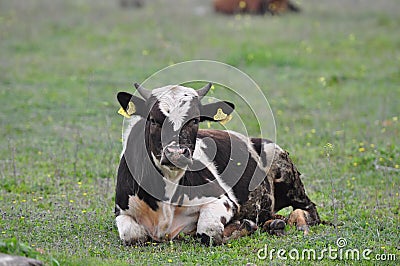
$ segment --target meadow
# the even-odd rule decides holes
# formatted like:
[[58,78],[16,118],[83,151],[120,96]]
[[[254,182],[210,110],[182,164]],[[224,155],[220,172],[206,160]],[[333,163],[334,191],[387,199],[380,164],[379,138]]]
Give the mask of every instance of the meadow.
[[[394,0],[333,1],[323,0],[297,1],[303,11],[297,14],[255,16],[243,15],[227,16],[213,13],[211,1],[179,0],[148,0],[143,8],[120,8],[117,1],[72,0],[0,1],[0,252],[39,258],[48,265],[247,265],[277,265],[398,264],[400,259],[400,145],[400,33],[400,4]],[[121,148],[122,117],[117,114],[116,92],[123,90],[133,92],[132,83],[141,81],[168,65],[194,59],[216,60],[237,67],[255,80],[269,101],[275,118],[277,131],[276,141],[289,152],[303,176],[303,182],[310,197],[317,205],[322,220],[334,222],[337,226],[320,225],[313,227],[307,236],[288,226],[286,236],[277,237],[258,231],[253,235],[216,247],[207,247],[190,238],[166,243],[149,243],[144,246],[123,246],[119,240],[113,214],[115,177]],[[344,249],[370,250],[370,260],[325,257],[321,260],[281,259],[274,253],[273,259],[262,257],[265,248],[291,250],[337,248],[338,238],[345,239]],[[281,214],[288,214],[291,209],[284,209]],[[249,122],[250,133],[255,129]]]

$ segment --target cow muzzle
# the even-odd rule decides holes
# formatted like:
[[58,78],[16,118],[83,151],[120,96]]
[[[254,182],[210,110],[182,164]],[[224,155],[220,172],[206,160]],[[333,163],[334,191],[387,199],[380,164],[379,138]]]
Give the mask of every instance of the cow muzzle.
[[161,165],[170,166],[179,168],[183,168],[192,163],[192,158],[191,153],[189,148],[185,146],[171,145],[169,145],[164,148],[162,157],[161,158]]

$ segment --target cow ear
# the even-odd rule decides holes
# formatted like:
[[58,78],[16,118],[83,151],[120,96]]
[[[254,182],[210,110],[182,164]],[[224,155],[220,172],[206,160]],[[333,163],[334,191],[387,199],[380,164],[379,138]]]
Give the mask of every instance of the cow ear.
[[200,120],[203,121],[214,121],[219,122],[223,124],[229,121],[232,117],[231,113],[232,113],[235,107],[234,104],[226,101],[221,101],[213,103],[204,105],[201,106],[201,113]]
[[119,92],[117,95],[117,99],[121,106],[121,107],[118,112],[120,114],[129,119],[131,115],[136,115],[145,116],[146,114],[146,105],[144,100],[129,93],[125,92]]

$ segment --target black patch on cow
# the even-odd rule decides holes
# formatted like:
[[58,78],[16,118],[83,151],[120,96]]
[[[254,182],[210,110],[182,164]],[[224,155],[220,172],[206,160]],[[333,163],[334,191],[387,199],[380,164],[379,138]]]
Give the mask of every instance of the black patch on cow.
[[227,222],[227,220],[223,215],[220,219],[221,223],[225,226]]
[[155,212],[158,208],[157,200],[142,189],[140,187],[130,172],[128,167],[126,163],[125,156],[122,156],[118,170],[116,192],[115,204],[119,206],[119,207],[115,207],[115,214],[117,217],[120,213],[119,208],[126,210],[130,207],[128,205],[129,203],[129,196],[134,196],[134,195],[138,196],[141,200],[145,201]]
[[272,143],[272,141],[267,139],[257,138],[251,138],[251,141],[255,150],[260,157],[261,159],[262,164],[264,167],[267,166],[267,159],[263,146],[264,145],[271,143]]
[[172,196],[172,201],[179,205],[183,205],[184,194],[191,200],[195,198],[212,197],[216,198],[220,196],[225,194],[224,190],[219,184],[211,172],[206,168],[202,168],[204,169],[195,172],[187,171],[181,179],[178,187],[173,197]]
[[260,138],[251,138],[251,141],[253,145],[253,147],[259,156],[260,156],[262,148],[262,141],[264,141]]
[[[234,195],[237,198],[239,205],[247,201],[249,193],[249,185],[253,178],[254,178],[260,182],[265,179],[265,174],[259,167],[256,162],[251,156],[247,146],[241,139],[225,131],[213,130],[199,130],[198,135],[199,138],[204,138],[208,137],[213,139],[217,149],[214,160],[216,166],[221,178],[229,187],[233,188]],[[212,156],[212,154],[207,154],[207,149],[206,152],[207,156]]]
[[135,182],[130,172],[125,160],[125,157],[123,156],[120,161],[117,177],[116,194],[115,204],[119,206],[119,208],[116,206],[115,209],[115,214],[117,217],[120,213],[119,209],[120,207],[123,211],[124,210],[128,209],[128,205],[129,195],[133,195],[136,194],[135,189]]
[[154,165],[146,148],[145,141],[145,120],[141,119],[132,128],[126,144],[127,146],[124,155],[121,160],[118,173],[116,195],[116,203],[120,208],[124,210],[128,208],[129,195],[137,195],[142,200],[146,202],[153,210],[157,210],[158,206],[157,202],[165,199],[165,184],[162,176],[159,170]]
[[200,235],[197,236],[201,238],[201,243],[208,246],[211,244],[211,237],[204,233],[203,233]]
[[230,212],[231,207],[227,201],[225,203],[224,201],[224,205],[229,213],[229,210]]
[[249,194],[249,199],[240,207],[240,212],[235,214],[234,219],[238,220],[247,219],[254,221],[256,221],[258,225],[262,224],[271,217],[273,213],[272,206],[272,202],[269,196],[271,192],[270,184],[268,180],[264,180],[256,189]]

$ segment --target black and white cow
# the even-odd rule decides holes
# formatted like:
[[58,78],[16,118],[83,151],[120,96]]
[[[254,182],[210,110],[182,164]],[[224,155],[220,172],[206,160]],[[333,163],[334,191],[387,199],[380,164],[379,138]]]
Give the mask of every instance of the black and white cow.
[[[141,243],[150,240],[160,241],[174,239],[179,233],[192,234],[199,236],[204,244],[220,244],[231,238],[252,233],[259,225],[268,232],[278,234],[282,233],[286,223],[295,224],[300,229],[308,233],[308,225],[318,224],[320,220],[314,203],[310,201],[305,192],[299,173],[289,158],[287,153],[274,143],[265,139],[250,138],[232,131],[198,129],[201,121],[217,121],[222,122],[229,119],[234,107],[232,103],[221,101],[202,105],[201,100],[209,91],[211,83],[199,90],[177,85],[166,86],[150,91],[135,83],[138,91],[144,99],[137,97],[125,92],[118,93],[117,98],[122,107],[120,111],[124,116],[129,117],[118,172],[115,203],[116,222],[121,240],[126,244]],[[274,215],[278,210],[291,205],[294,210],[288,219]]]

